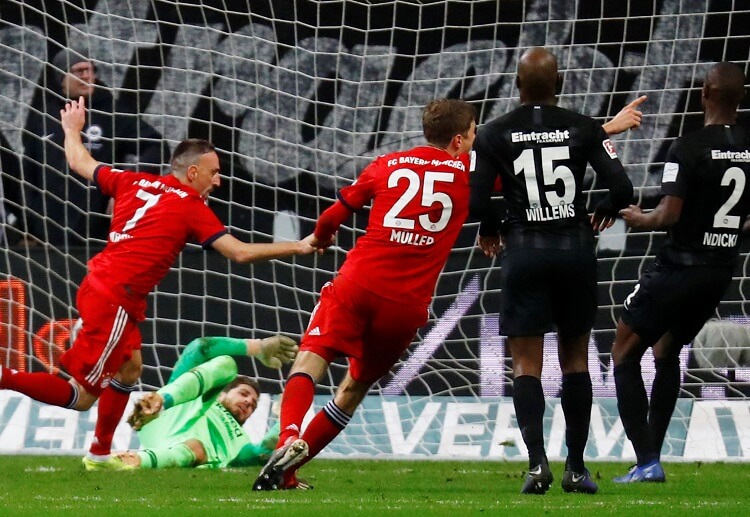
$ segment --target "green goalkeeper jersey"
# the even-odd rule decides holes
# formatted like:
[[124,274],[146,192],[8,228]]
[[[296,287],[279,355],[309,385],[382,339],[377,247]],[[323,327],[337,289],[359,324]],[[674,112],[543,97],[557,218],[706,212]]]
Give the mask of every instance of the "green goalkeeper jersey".
[[220,392],[237,374],[236,362],[229,355],[246,355],[245,340],[228,338],[201,338],[190,343],[176,365],[169,383],[157,392],[165,399],[164,409],[158,418],[147,424],[138,432],[142,447],[148,449],[171,447],[192,439],[200,440],[207,455],[206,467],[218,468],[232,466],[263,465],[273,451],[275,443],[274,436],[278,436],[278,424],[272,428],[261,443],[253,444],[240,424],[218,400]]

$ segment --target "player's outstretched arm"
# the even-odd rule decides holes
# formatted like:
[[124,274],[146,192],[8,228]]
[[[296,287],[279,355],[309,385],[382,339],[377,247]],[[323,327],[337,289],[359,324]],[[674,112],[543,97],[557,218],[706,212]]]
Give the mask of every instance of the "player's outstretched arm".
[[282,365],[292,362],[296,357],[299,347],[294,340],[286,336],[281,335],[277,335],[261,339],[247,339],[247,355],[258,359],[266,366],[273,368],[281,368]]
[[133,415],[128,420],[132,427],[137,430],[158,416],[162,409],[167,410],[172,407],[196,399],[213,390],[224,387],[237,376],[237,365],[232,357],[224,355],[212,359],[190,370],[167,384],[156,392],[147,394],[140,401],[136,402]]
[[323,250],[313,246],[313,236],[311,235],[299,241],[285,241],[269,243],[245,243],[229,234],[225,234],[212,243],[212,247],[231,260],[240,263],[258,262],[298,255],[304,255],[311,254],[317,251],[322,253]]
[[86,122],[86,110],[83,96],[81,96],[78,101],[73,100],[66,103],[65,107],[61,111],[61,117],[62,127],[65,135],[64,142],[64,148],[67,162],[72,170],[84,178],[90,181],[93,179],[95,169],[100,164],[91,155],[82,142],[81,132]]
[[683,204],[683,199],[675,196],[668,195],[663,197],[658,206],[653,210],[649,212],[644,212],[639,206],[632,205],[619,211],[628,226],[635,229],[644,230],[655,230],[668,228],[676,223],[679,219]]
[[638,108],[648,97],[644,95],[634,100],[617,113],[613,119],[607,122],[602,126],[609,136],[621,133],[630,129],[634,129],[640,126],[642,118],[642,113]]
[[271,427],[263,438],[260,443],[247,443],[229,465],[229,467],[238,467],[259,466],[265,464],[273,452],[278,441],[280,429],[278,421],[273,427]]
[[244,356],[255,357],[265,365],[274,368],[280,368],[282,364],[289,363],[295,358],[299,348],[294,340],[285,336],[278,335],[262,339],[253,339],[222,337],[204,337],[195,339],[187,345],[174,367],[169,382],[173,382],[184,373],[214,358],[225,355],[230,356]]

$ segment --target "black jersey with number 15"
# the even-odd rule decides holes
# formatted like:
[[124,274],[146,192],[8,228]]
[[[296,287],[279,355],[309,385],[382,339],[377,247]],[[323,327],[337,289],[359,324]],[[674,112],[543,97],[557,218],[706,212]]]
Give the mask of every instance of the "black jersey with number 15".
[[[628,205],[632,195],[632,185],[606,133],[598,122],[590,117],[552,105],[524,105],[481,127],[475,140],[476,164],[475,171],[470,177],[472,188],[472,204],[482,205],[480,198],[487,198],[497,175],[501,178],[503,196],[507,205],[507,219],[504,225],[507,247],[574,249],[593,248],[594,234],[589,221],[585,198],[582,192],[586,166],[590,163],[599,178],[610,189],[609,194],[597,208],[598,212],[616,216],[618,210]],[[485,222],[489,212],[475,209],[471,212]]]
[[667,242],[660,252],[659,257],[662,262],[683,265],[734,265],[739,249],[738,243],[743,224],[750,210],[750,136],[745,129],[737,125],[708,125],[700,130],[678,138],[670,148],[664,168],[661,188],[662,194],[683,198],[683,206],[679,220],[669,231]]

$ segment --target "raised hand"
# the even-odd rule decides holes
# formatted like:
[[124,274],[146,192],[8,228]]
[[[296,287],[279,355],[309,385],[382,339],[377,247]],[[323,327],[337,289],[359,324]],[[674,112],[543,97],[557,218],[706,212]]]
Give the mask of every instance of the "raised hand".
[[294,340],[286,336],[280,335],[276,335],[261,340],[260,345],[260,350],[255,356],[265,365],[272,368],[279,368],[284,364],[288,363],[294,360],[300,348]]
[[77,134],[82,130],[86,122],[86,111],[84,97],[82,96],[77,100],[72,100],[66,103],[65,107],[60,111],[62,127],[65,133],[71,132]]
[[634,129],[640,126],[642,118],[642,113],[638,108],[648,97],[644,95],[632,101],[616,114],[614,118],[602,126],[609,135],[619,134],[629,129]]

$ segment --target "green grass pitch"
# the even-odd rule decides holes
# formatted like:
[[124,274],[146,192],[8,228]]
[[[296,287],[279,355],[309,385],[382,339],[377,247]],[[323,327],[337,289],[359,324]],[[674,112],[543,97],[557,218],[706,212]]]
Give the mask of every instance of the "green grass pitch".
[[259,469],[215,471],[187,469],[117,472],[85,472],[78,457],[28,456],[0,456],[0,515],[129,515],[256,515],[260,516],[405,515],[513,515],[575,514],[594,515],[676,515],[680,514],[733,516],[750,514],[750,465],[739,463],[666,463],[667,483],[618,486],[611,482],[612,477],[624,473],[629,465],[618,463],[594,463],[589,466],[601,488],[598,495],[565,494],[560,487],[563,465],[553,464],[555,483],[545,496],[519,495],[525,464],[511,462],[328,460],[316,460],[303,469],[305,479],[316,487],[310,491],[253,492],[249,488]]

